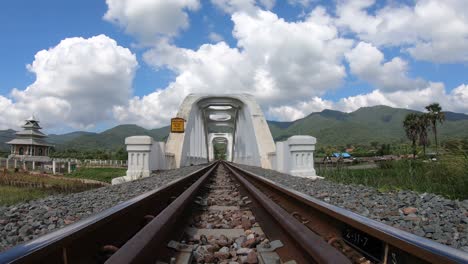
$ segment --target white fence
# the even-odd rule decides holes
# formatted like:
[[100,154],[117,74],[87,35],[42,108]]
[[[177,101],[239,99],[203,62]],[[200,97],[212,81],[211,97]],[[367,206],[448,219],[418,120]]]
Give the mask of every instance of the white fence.
[[0,168],[13,169],[28,171],[38,171],[55,174],[59,174],[70,173],[76,169],[80,167],[93,168],[127,168],[127,160],[87,160],[69,159],[59,158],[53,159],[49,162],[42,162],[26,161],[15,159],[0,158]]

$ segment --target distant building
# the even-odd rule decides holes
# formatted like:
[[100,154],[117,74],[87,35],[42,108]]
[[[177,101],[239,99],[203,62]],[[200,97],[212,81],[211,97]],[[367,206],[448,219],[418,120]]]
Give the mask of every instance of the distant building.
[[345,158],[350,158],[352,157],[349,153],[345,152],[341,153],[334,153],[333,154],[332,153],[333,157],[339,158],[341,157],[347,159]]
[[36,120],[34,116],[31,116],[22,127],[25,130],[16,132],[16,138],[6,143],[10,145],[11,153],[8,159],[17,159],[23,161],[45,162],[49,162],[51,160],[48,156],[52,145],[48,144],[46,140],[47,136],[39,130],[43,128],[41,128],[38,120]]

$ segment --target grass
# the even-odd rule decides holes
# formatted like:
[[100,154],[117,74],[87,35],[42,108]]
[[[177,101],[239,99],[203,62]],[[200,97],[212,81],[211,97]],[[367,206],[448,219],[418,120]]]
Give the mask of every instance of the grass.
[[417,160],[412,160],[390,161],[379,165],[379,168],[367,169],[349,169],[345,167],[331,168],[324,168],[319,170],[318,174],[332,181],[348,184],[360,184],[375,187],[382,191],[399,190],[411,190],[423,193],[424,192],[439,194],[451,199],[468,199],[468,158],[461,156],[447,156],[437,162]]
[[66,174],[65,176],[67,177],[96,180],[103,182],[110,183],[113,178],[120,177],[126,175],[126,169],[124,168],[81,168],[70,174]]
[[24,188],[8,186],[0,186],[0,205],[4,206],[8,206],[14,204],[44,197],[52,194],[51,192],[46,190],[33,188]]
[[104,184],[96,183],[86,183],[78,179],[68,179],[61,177],[57,177],[49,175],[33,174],[18,172],[9,172],[0,174],[0,205],[11,205],[17,203],[40,198],[50,195],[63,193],[65,194],[79,192],[101,187]]
[[0,205],[6,206],[39,198],[54,194],[79,192],[95,188],[101,187],[103,184],[93,183],[84,183],[81,179],[90,179],[110,183],[113,178],[125,175],[126,169],[122,168],[81,168],[71,174],[63,175],[70,178],[57,177],[46,175],[37,175],[18,172],[9,172],[0,174]]

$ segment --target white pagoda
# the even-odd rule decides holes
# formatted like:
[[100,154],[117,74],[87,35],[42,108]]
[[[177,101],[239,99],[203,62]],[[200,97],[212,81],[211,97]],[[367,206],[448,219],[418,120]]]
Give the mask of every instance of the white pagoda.
[[39,121],[33,116],[27,119],[25,124],[21,127],[25,129],[22,131],[16,132],[16,138],[6,143],[10,145],[11,150],[11,154],[9,155],[9,159],[17,159],[22,161],[43,162],[49,162],[51,159],[48,157],[50,149],[53,146],[47,143],[48,142],[44,139],[48,136],[40,131],[41,127],[40,128]]

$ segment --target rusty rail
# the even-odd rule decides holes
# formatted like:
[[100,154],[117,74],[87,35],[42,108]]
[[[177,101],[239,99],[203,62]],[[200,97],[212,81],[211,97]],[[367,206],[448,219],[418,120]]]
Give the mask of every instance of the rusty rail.
[[279,206],[287,211],[289,215],[299,220],[302,224],[319,235],[330,244],[343,251],[353,262],[364,263],[367,259],[374,263],[468,263],[468,254],[464,252],[392,227],[341,208],[326,203],[277,183],[230,163],[223,162],[232,170],[243,176],[245,181],[256,187]]
[[158,257],[167,255],[168,251],[165,245],[174,234],[183,230],[176,228],[190,212],[190,203],[217,166],[222,165],[229,169],[238,183],[242,194],[250,196],[251,207],[262,228],[269,237],[283,241],[285,246],[276,250],[285,260],[294,259],[300,263],[468,263],[468,254],[427,239],[421,238],[324,202],[293,190],[229,163],[217,161],[187,176],[172,182],[164,187],[141,195],[98,214],[16,247],[0,254],[0,263],[154,263]]
[[236,178],[248,191],[271,215],[271,221],[277,221],[284,230],[284,232],[290,235],[297,245],[299,245],[307,255],[306,260],[317,263],[328,263],[332,264],[337,263],[352,263],[347,257],[330,245],[319,236],[302,224],[293,216],[270,199],[257,188],[243,177],[238,171],[233,170],[231,166],[226,166]]
[[4,252],[0,253],[0,263],[103,263],[111,254],[116,251],[147,224],[149,220],[162,211],[178,196],[209,170],[217,164],[213,163],[188,175],[171,182],[165,186],[143,194],[115,206],[95,215],[77,222],[58,230],[17,246]]
[[120,264],[143,263],[155,263],[159,254],[155,254],[155,249],[166,246],[163,244],[167,239],[170,231],[174,226],[178,219],[199,190],[219,163],[216,163],[216,166],[210,169],[167,207],[153,219],[121,248],[106,261],[106,263]]

